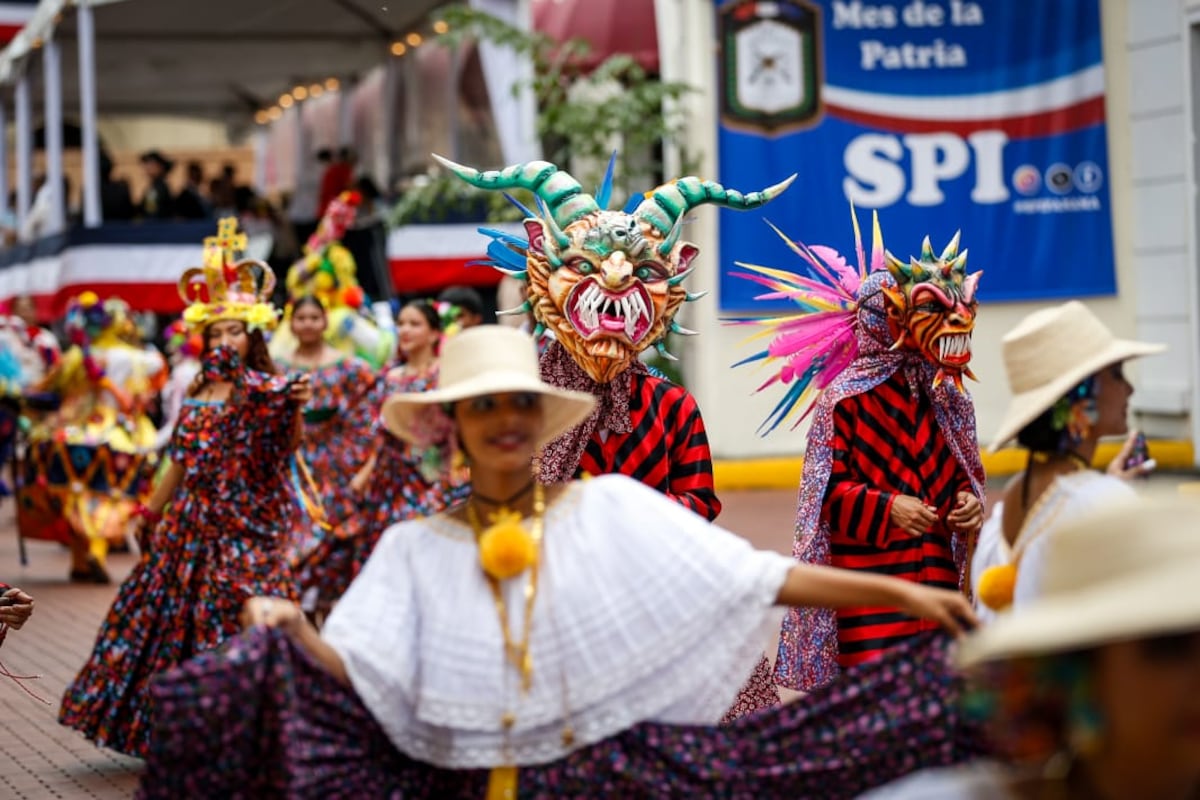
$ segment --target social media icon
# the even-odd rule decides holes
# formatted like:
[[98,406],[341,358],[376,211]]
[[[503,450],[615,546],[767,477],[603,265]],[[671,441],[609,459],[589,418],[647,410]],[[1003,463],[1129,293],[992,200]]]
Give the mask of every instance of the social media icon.
[[1046,185],[1048,189],[1056,194],[1063,195],[1069,193],[1073,186],[1072,169],[1068,165],[1059,163],[1051,165],[1046,171],[1045,176]]
[[1013,184],[1016,191],[1025,196],[1031,196],[1037,194],[1041,187],[1041,175],[1038,169],[1032,165],[1026,164],[1018,167],[1013,174]]
[[1074,181],[1080,192],[1091,193],[1097,192],[1103,183],[1103,172],[1099,165],[1090,161],[1085,161],[1077,165],[1074,171]]

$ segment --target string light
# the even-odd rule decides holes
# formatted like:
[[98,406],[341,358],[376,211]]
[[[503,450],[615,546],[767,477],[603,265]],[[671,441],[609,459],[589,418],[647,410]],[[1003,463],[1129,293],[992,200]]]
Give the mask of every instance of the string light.
[[340,83],[338,79],[333,77],[329,77],[325,82],[324,86],[327,91],[336,91],[339,89]]
[[419,46],[423,41],[423,37],[415,31],[410,33],[406,37],[406,41],[408,45],[415,48]]
[[315,98],[319,97],[326,91],[323,85],[319,83],[313,83],[308,89],[310,98]]
[[393,56],[399,57],[404,55],[407,50],[406,45],[402,42],[398,41],[391,44],[391,52]]
[[449,24],[443,20],[438,20],[433,23],[432,27],[435,33],[440,34],[445,34],[449,29]]
[[303,101],[310,95],[307,87],[302,85],[298,85],[293,88],[292,93],[293,98],[298,101]]
[[256,123],[260,125],[264,125],[271,120],[268,110],[259,110],[254,117]]
[[267,112],[269,120],[274,121],[281,119],[283,112],[278,106],[274,106]]
[[293,98],[289,94],[285,94],[280,97],[278,102],[280,106],[284,109],[290,108],[294,102]]

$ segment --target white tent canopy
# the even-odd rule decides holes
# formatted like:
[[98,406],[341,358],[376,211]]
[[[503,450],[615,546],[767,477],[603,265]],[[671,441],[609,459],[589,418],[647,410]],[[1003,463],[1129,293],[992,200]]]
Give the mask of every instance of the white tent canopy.
[[23,73],[25,65],[52,35],[62,49],[62,100],[67,107],[79,107],[78,27],[73,7],[88,1],[95,20],[95,68],[98,108],[101,114],[169,114],[220,119],[235,127],[248,124],[258,110],[271,107],[283,93],[297,86],[358,74],[385,61],[391,44],[414,31],[428,35],[429,13],[445,0],[89,0],[43,0],[30,24],[0,53],[0,84],[13,84]]
[[[31,173],[32,78],[41,77],[50,216],[45,234],[62,232],[65,222],[62,182],[62,124],[64,108],[79,108],[85,175],[98,175],[97,114],[157,114],[217,119],[233,129],[246,128],[277,102],[286,107],[312,87],[350,78],[387,61],[393,42],[428,35],[434,21],[429,15],[443,0],[42,0],[29,23],[0,54],[0,87],[13,86],[18,227],[24,229],[32,208]],[[102,224],[97,181],[84,181],[84,222],[89,228]],[[0,180],[0,214],[7,211],[7,180]],[[0,136],[0,164],[7,163],[6,140]],[[0,96],[0,126],[6,117],[5,100]]]

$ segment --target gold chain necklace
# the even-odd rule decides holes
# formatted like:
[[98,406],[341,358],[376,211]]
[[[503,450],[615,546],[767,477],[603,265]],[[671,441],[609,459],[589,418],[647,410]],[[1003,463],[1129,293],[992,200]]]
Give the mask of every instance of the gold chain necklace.
[[484,529],[474,502],[468,501],[467,515],[480,547],[485,573],[499,618],[506,657],[520,673],[522,692],[527,693],[531,687],[533,667],[530,645],[533,612],[538,586],[538,553],[544,530],[544,514],[545,510],[544,487],[539,483],[534,487],[532,532],[527,534],[529,542],[514,542],[517,548],[525,550],[529,579],[525,587],[524,631],[519,642],[514,639],[509,623],[507,610],[500,584],[500,579],[485,559],[485,537],[514,537],[525,531],[513,518],[520,515],[503,507],[490,516],[491,527]]

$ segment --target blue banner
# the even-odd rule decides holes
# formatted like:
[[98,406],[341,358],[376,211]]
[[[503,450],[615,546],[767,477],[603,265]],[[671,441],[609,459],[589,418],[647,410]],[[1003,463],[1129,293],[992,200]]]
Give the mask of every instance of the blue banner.
[[937,253],[960,228],[970,271],[983,270],[981,300],[1035,300],[1112,294],[1116,292],[1109,195],[1099,0],[892,0],[717,0],[720,181],[727,187],[754,191],[797,172],[796,184],[760,212],[720,211],[721,311],[774,311],[788,306],[754,301],[757,285],[736,276],[736,261],[800,270],[802,262],[764,225],[764,216],[795,240],[836,247],[853,262],[850,202],[867,226],[871,210],[878,210],[886,247],[900,259],[919,253],[922,237],[929,235]]

